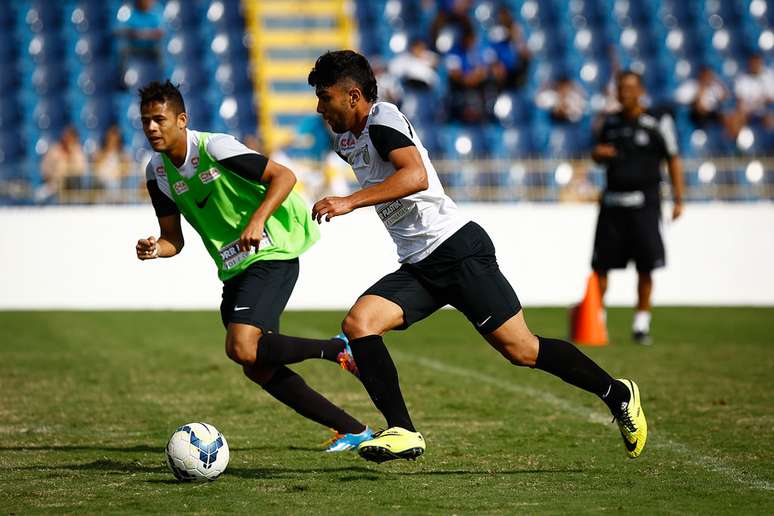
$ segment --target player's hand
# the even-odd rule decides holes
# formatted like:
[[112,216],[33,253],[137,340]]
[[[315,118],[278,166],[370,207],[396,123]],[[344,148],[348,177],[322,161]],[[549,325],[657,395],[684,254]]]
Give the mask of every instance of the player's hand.
[[608,160],[616,157],[617,153],[614,144],[597,144],[594,148],[592,153],[595,159]]
[[241,252],[248,252],[253,246],[257,252],[264,232],[264,221],[260,220],[251,219],[247,226],[245,228],[240,236],[240,240],[239,247]]
[[353,209],[353,204],[349,197],[325,197],[317,202],[313,207],[312,212],[312,218],[321,223],[323,218],[327,221],[329,221],[334,217],[350,213]]
[[675,220],[679,218],[682,214],[683,210],[683,206],[682,202],[676,202],[673,207],[672,220]]
[[142,239],[138,240],[136,247],[136,251],[138,259],[145,260],[154,259],[158,257],[159,250],[157,241],[156,241],[155,237],[151,236],[146,239]]

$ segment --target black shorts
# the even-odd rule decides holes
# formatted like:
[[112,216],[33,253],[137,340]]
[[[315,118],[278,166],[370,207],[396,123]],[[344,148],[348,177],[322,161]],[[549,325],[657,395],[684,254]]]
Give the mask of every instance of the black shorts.
[[291,260],[271,260],[255,262],[240,274],[224,282],[220,309],[223,325],[227,328],[230,323],[241,323],[259,327],[264,333],[279,332],[279,320],[293,290],[299,274],[299,260],[296,258]]
[[384,277],[366,291],[363,295],[377,295],[398,304],[403,309],[404,325],[398,329],[406,329],[412,324],[426,317],[448,304],[461,311],[482,335],[490,334],[522,309],[513,289],[501,272],[496,260],[494,245],[486,232],[476,222],[469,222],[445,241],[426,258],[414,264],[404,264],[396,271]]
[[665,265],[665,252],[660,230],[660,204],[647,204],[643,207],[635,208],[601,206],[596,230],[592,264],[593,271],[604,272],[612,269],[625,268],[633,259],[639,272],[649,272]]

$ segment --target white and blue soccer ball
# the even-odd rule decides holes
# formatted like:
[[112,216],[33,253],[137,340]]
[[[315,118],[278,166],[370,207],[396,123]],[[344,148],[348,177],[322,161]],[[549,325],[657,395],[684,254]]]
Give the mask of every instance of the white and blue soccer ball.
[[229,449],[225,438],[214,426],[204,423],[190,423],[178,428],[172,435],[166,447],[166,457],[168,466],[176,478],[181,481],[212,481],[218,478],[225,470],[229,461]]

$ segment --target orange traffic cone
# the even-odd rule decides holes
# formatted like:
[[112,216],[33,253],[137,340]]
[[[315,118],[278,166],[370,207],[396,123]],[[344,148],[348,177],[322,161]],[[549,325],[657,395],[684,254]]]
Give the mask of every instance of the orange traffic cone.
[[593,272],[589,278],[585,295],[581,303],[570,309],[570,338],[574,343],[596,346],[606,345],[608,341],[605,316],[597,274]]

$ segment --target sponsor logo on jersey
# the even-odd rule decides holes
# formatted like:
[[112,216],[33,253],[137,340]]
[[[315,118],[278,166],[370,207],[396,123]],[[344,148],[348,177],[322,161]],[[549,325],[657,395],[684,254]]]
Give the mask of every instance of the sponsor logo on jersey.
[[[367,145],[354,151],[347,156],[347,159],[351,166],[354,167],[362,166],[362,164],[366,165],[370,164],[370,155],[368,151],[368,147]],[[359,162],[362,160],[362,163]]]
[[221,175],[219,170],[213,167],[199,174],[200,179],[203,184],[209,183],[217,179]]
[[175,182],[173,186],[174,189],[177,195],[181,195],[189,190],[189,189],[187,185],[184,180],[180,180],[176,182]]
[[199,162],[200,161],[199,156],[196,156],[192,158],[191,163],[194,167],[198,166]]
[[341,138],[339,142],[339,146],[341,150],[352,149],[356,144],[357,140],[352,135],[348,135]]
[[222,269],[228,270],[234,267],[249,257],[255,254],[257,250],[261,250],[274,245],[272,240],[268,233],[264,230],[261,240],[256,248],[252,247],[247,251],[243,251],[239,248],[240,240],[236,240],[224,246],[218,251],[223,261]]
[[399,199],[389,203],[378,205],[376,208],[377,214],[386,226],[391,226],[393,225],[405,217],[415,205],[409,201]]
[[641,129],[636,131],[634,140],[637,145],[644,146],[648,145],[650,141],[649,136],[646,131]]
[[160,165],[155,168],[155,172],[157,176],[166,176],[166,171],[164,166],[162,165]]

